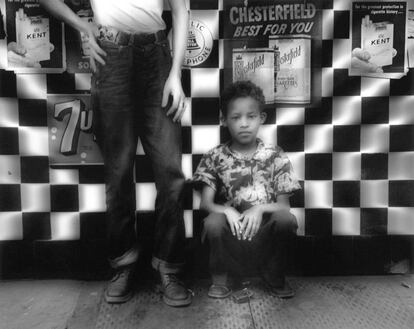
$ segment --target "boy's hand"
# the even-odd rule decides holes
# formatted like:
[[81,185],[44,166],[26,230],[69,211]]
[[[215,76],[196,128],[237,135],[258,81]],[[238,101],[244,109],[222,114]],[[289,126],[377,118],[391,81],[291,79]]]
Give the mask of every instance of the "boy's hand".
[[242,232],[240,228],[241,223],[240,222],[242,215],[235,209],[231,207],[229,207],[223,212],[226,216],[227,220],[232,232],[233,236],[237,236],[237,240],[241,240],[242,236],[241,234]]
[[256,205],[243,212],[242,217],[243,215],[243,220],[241,226],[241,230],[243,233],[243,240],[244,240],[248,239],[250,242],[254,236],[255,236],[259,229],[262,221],[263,216],[263,212],[260,206]]

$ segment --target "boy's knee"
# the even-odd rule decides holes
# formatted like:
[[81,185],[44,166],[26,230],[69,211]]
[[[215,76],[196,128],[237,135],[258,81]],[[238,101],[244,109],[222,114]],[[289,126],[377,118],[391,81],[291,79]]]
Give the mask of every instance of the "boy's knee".
[[209,238],[220,237],[225,231],[227,227],[227,222],[226,218],[224,214],[210,214],[204,221],[204,229],[206,234]]
[[275,212],[271,214],[271,219],[274,223],[275,233],[282,234],[296,234],[296,233],[298,226],[297,221],[295,216],[287,210],[280,210]]

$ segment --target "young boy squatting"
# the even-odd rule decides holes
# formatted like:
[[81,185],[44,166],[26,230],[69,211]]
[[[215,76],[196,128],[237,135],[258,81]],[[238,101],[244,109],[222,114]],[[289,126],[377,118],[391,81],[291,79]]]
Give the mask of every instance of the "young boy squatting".
[[193,178],[197,188],[201,188],[201,208],[210,214],[204,220],[203,239],[207,239],[209,246],[209,264],[212,280],[208,295],[214,298],[226,298],[231,292],[228,282],[228,274],[238,274],[241,262],[251,254],[257,262],[262,276],[273,293],[280,297],[292,297],[294,292],[285,279],[285,273],[288,239],[296,234],[297,226],[296,218],[290,212],[289,198],[293,192],[301,188],[293,172],[292,166],[288,158],[281,148],[264,144],[257,136],[260,126],[265,122],[266,114],[263,110],[264,98],[262,90],[251,82],[241,81],[228,86],[224,91],[222,97],[222,124],[228,128],[231,137],[230,141],[214,148],[203,156]]

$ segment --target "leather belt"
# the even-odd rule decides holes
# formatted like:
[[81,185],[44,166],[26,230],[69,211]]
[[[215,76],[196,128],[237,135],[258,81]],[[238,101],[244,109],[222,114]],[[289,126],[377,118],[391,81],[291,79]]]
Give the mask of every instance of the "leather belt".
[[99,34],[98,39],[112,42],[118,45],[126,46],[127,45],[144,45],[154,43],[165,40],[167,39],[165,30],[161,30],[154,33],[129,33],[118,30],[112,27],[103,26],[99,26],[98,30]]

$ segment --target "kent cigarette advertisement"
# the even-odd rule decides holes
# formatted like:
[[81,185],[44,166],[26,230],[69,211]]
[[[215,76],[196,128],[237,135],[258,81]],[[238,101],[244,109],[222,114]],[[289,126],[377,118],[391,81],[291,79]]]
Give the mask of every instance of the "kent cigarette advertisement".
[[387,74],[405,73],[406,37],[406,2],[354,2],[352,5],[352,49],[350,74],[354,75],[373,76],[371,75],[387,77]]
[[272,1],[251,1],[231,0],[224,3],[224,12],[225,16],[223,30],[224,38],[224,84],[242,80],[250,80],[261,87],[264,91],[266,104],[272,105],[276,104],[316,106],[320,100],[321,90],[321,66],[322,30],[321,3],[317,0],[313,1],[287,0],[278,2]]
[[64,71],[65,65],[65,55],[63,43],[63,26],[61,22],[48,15],[46,11],[41,7],[38,0],[6,0],[7,51],[8,69],[16,71],[18,73],[59,73]]

